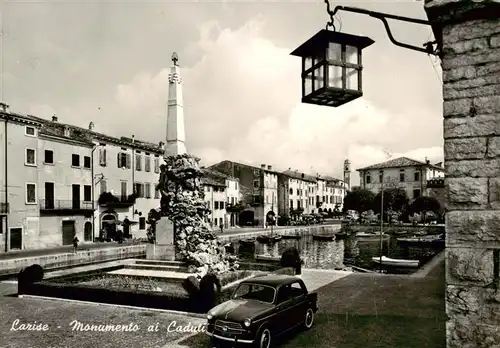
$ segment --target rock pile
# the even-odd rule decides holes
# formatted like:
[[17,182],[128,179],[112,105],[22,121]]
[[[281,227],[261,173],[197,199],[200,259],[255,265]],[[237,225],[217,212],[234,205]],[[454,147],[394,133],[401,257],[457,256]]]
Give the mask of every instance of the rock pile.
[[225,249],[219,239],[211,230],[206,218],[210,212],[204,200],[204,192],[201,180],[204,174],[199,166],[199,159],[188,154],[165,157],[166,164],[162,164],[158,188],[161,194],[161,215],[172,221],[175,229],[174,241],[176,252],[176,257],[188,263],[190,272],[197,273],[202,277],[209,272],[219,274],[238,268],[234,257],[225,253]]

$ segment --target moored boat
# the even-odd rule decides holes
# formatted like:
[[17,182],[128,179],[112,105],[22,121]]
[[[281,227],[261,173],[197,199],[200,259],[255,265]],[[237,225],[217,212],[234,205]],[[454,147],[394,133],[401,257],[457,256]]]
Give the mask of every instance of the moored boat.
[[387,234],[383,233],[381,234],[380,232],[376,233],[359,232],[355,234],[358,241],[379,241],[381,237],[383,239],[381,240],[386,240],[390,238],[391,237]]
[[258,261],[265,261],[278,262],[282,259],[279,257],[268,255],[262,254],[260,255],[256,255],[255,258]]
[[331,235],[323,234],[313,234],[312,236],[313,240],[324,241],[334,241],[336,238],[335,234]]
[[269,241],[270,237],[269,235],[260,235],[257,237],[257,241],[261,243],[267,243]]
[[339,233],[335,233],[336,239],[343,239],[347,237],[347,233],[345,232],[337,232]]
[[248,238],[240,240],[239,243],[242,245],[253,245],[255,243],[256,239],[257,238],[252,237],[250,238]]
[[381,257],[383,258],[377,257],[372,257],[372,261],[376,263],[380,264],[381,260],[383,266],[400,267],[411,268],[415,268],[419,266],[419,260],[396,259],[395,259],[384,256]]
[[445,247],[445,239],[443,234],[438,236],[417,236],[405,238],[397,238],[398,243],[402,246],[428,247],[436,248]]

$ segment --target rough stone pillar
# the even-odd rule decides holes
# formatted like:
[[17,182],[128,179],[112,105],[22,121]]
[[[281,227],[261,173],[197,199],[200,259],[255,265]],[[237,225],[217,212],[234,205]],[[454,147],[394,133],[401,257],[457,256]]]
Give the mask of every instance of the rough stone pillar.
[[444,138],[446,205],[446,310],[448,317],[446,328],[447,347],[500,347],[500,292],[499,288],[500,244],[500,2],[449,1],[426,1],[425,8],[436,38],[442,38],[442,44]]

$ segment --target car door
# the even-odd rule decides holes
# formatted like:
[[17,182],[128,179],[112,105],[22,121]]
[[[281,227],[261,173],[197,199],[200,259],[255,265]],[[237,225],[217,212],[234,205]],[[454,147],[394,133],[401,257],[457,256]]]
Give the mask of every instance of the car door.
[[289,311],[290,315],[293,319],[293,323],[291,323],[292,326],[299,325],[304,321],[305,315],[307,308],[306,297],[307,299],[307,290],[305,286],[302,281],[298,280],[290,285],[291,303],[291,307]]
[[276,302],[276,314],[274,320],[276,330],[278,334],[283,332],[289,329],[293,324],[294,319],[291,318],[292,300],[290,288],[289,284],[279,286],[278,290]]

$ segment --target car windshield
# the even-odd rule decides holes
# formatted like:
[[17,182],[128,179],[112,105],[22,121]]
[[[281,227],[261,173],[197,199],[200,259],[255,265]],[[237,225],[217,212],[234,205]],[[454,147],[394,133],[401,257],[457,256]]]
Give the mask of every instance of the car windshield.
[[275,295],[275,289],[270,286],[266,286],[258,284],[246,283],[241,283],[235,291],[233,295],[233,299],[252,299],[267,303],[272,303],[274,299]]

